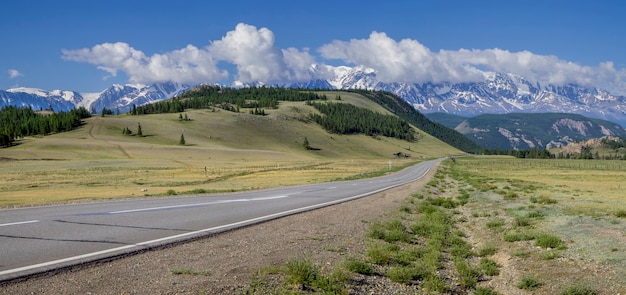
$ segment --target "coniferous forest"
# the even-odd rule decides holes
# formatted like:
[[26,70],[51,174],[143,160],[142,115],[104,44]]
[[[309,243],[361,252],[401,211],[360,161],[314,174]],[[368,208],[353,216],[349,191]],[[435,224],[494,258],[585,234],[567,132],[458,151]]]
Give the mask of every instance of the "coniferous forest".
[[29,107],[4,106],[0,111],[0,146],[4,147],[12,145],[16,139],[27,136],[40,135],[69,131],[82,124],[82,119],[90,117],[90,113],[83,107],[66,112],[62,111],[46,114],[42,114],[34,111]]
[[430,120],[403,99],[391,93],[382,91],[356,90],[349,90],[358,93],[366,97],[379,104],[394,114],[412,124],[423,131],[448,144],[460,150],[471,153],[477,153],[483,148],[457,131]]
[[133,106],[130,112],[131,115],[135,115],[182,112],[186,109],[203,109],[217,107],[230,111],[239,112],[239,108],[250,108],[261,109],[263,108],[274,109],[278,108],[279,101],[295,101],[326,100],[325,95],[319,95],[309,90],[284,88],[266,87],[232,88],[222,88],[218,86],[210,86],[204,85],[191,90],[171,99],[137,107]]
[[381,114],[349,104],[341,103],[329,103],[307,102],[307,104],[313,106],[324,115],[312,114],[311,118],[329,132],[339,134],[364,134],[370,136],[375,136],[379,135],[396,138],[409,141],[416,141],[416,135],[414,129],[405,121],[395,116]]

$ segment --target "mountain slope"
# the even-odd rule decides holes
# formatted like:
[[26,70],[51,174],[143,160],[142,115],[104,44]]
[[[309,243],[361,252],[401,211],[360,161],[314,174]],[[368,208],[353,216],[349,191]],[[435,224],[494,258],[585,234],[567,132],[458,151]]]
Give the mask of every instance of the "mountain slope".
[[[551,148],[564,146],[569,143],[607,136],[626,136],[626,131],[619,125],[605,120],[588,118],[582,115],[558,113],[540,113],[536,114],[520,113],[511,113],[509,114],[486,114],[466,119],[456,125],[454,129],[462,133],[478,144],[489,149],[515,149],[519,150],[535,148]],[[431,118],[441,120],[445,115],[439,114]],[[455,117],[449,120],[443,119],[450,124],[460,117]]]

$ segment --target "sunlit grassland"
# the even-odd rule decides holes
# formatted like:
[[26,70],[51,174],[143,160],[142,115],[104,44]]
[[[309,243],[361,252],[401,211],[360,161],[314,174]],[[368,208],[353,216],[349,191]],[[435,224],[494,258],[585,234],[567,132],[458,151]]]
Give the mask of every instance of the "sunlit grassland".
[[536,292],[543,294],[552,294],[568,286],[580,284],[591,287],[601,294],[614,294],[626,288],[622,278],[626,276],[626,234],[624,230],[624,219],[619,212],[626,212],[626,196],[621,189],[626,178],[626,163],[621,161],[559,160],[539,160],[504,158],[464,158],[455,160],[456,164],[449,166],[452,175],[473,187],[465,188],[475,198],[467,206],[465,227],[472,230],[471,236],[477,244],[502,249],[500,256],[514,266],[515,272],[504,272],[502,280],[517,280],[520,275],[531,275],[541,281],[542,285]]
[[[282,102],[278,110],[266,110],[268,116],[255,116],[242,109],[240,114],[217,109],[191,110],[185,113],[191,121],[179,121],[179,114],[165,114],[138,116],[122,115],[105,117],[95,116],[86,120],[86,124],[74,131],[37,138],[26,138],[15,147],[0,149],[0,207],[105,199],[213,192],[227,192],[358,178],[379,175],[388,171],[390,160],[394,169],[426,159],[458,154],[462,153],[419,131],[419,141],[408,142],[390,138],[358,135],[347,136],[328,133],[308,120],[308,114],[316,110],[300,102]],[[128,127],[135,135],[141,123],[143,136],[122,135],[122,130]],[[338,93],[349,100],[359,104],[359,97],[353,94]],[[315,150],[307,150],[302,146],[305,136]],[[410,154],[410,158],[396,158],[392,155],[398,152]],[[185,137],[186,145],[178,145],[181,134]],[[370,104],[362,98],[360,104],[366,106]]]
[[458,159],[464,165],[467,172],[487,182],[489,179],[498,180],[518,181],[520,190],[528,188],[542,188],[532,195],[539,198],[552,198],[558,201],[568,213],[599,216],[611,214],[620,209],[626,209],[626,195],[624,191],[626,187],[626,161],[553,160],[497,158],[489,159]]

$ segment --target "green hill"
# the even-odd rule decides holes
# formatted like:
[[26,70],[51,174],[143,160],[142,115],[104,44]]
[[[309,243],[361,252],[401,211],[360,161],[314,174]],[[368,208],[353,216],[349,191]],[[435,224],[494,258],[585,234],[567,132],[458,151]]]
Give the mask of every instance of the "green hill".
[[[238,112],[226,110],[219,106],[197,109],[187,109],[183,112],[140,115],[95,116],[84,120],[84,124],[72,131],[21,139],[18,144],[1,150],[0,177],[5,180],[5,188],[0,191],[0,206],[49,203],[79,200],[254,189],[368,176],[387,171],[390,167],[395,168],[423,159],[463,154],[463,152],[448,145],[419,129],[415,129],[416,139],[412,141],[379,135],[345,134],[330,133],[312,120],[311,114],[320,114],[319,110],[303,101],[279,101],[277,108],[263,108],[264,115],[254,114],[255,108],[240,108]],[[318,92],[328,96],[328,103],[347,103],[384,115],[392,115],[389,111],[360,94],[351,92]],[[305,138],[312,149],[304,148]],[[186,145],[179,145],[182,135]],[[141,125],[142,136],[137,134]],[[398,153],[406,157],[396,157]],[[124,134],[127,129],[131,134]]]

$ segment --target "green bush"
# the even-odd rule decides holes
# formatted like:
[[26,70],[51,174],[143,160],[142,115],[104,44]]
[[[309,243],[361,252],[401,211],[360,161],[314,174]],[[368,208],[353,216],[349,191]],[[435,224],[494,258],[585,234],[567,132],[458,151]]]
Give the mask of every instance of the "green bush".
[[408,284],[412,281],[416,279],[420,278],[420,273],[418,269],[414,267],[406,266],[398,266],[394,267],[390,267],[385,274],[391,281],[404,284]]
[[471,267],[467,261],[463,259],[455,259],[454,264],[455,262],[455,266],[459,279],[459,283],[462,287],[469,288],[474,288],[480,278],[480,273]]
[[373,271],[372,267],[366,262],[352,257],[350,257],[345,261],[345,266],[347,270],[355,273],[366,275],[370,275],[374,272]]
[[447,291],[447,287],[446,280],[443,278],[434,274],[430,274],[425,277],[423,281],[421,286],[425,291],[429,292],[433,292],[444,293]]
[[494,261],[490,259],[484,258],[480,260],[479,265],[480,269],[487,275],[490,276],[494,276],[499,274],[499,270],[500,266]]
[[532,276],[527,275],[523,277],[521,281],[517,286],[519,288],[525,290],[532,291],[538,289],[542,284],[539,280]]
[[298,259],[290,259],[285,264],[286,268],[285,273],[287,282],[292,284],[308,286],[316,279],[317,273],[317,269],[310,261]]
[[527,241],[535,239],[535,234],[529,231],[517,231],[515,232],[510,232],[505,234],[503,238],[505,241],[510,242],[523,241]]
[[557,236],[552,234],[546,233],[540,233],[542,234],[538,234],[535,238],[535,244],[540,247],[545,248],[554,248],[552,249],[560,248],[564,246],[564,242]]
[[478,250],[477,255],[481,257],[488,256],[490,256],[496,254],[498,250],[496,247],[492,246],[484,246]]
[[177,195],[176,191],[172,189],[168,189],[170,190],[167,190],[166,195],[170,196],[175,195]]
[[373,263],[379,265],[387,265],[391,262],[392,254],[392,253],[389,248],[387,248],[379,244],[374,244],[369,246],[366,255],[370,260]]
[[505,225],[505,220],[501,218],[496,218],[491,220],[486,223],[487,228],[492,229],[500,228],[501,227]]
[[514,219],[513,224],[514,227],[523,227],[530,226],[531,224],[530,218],[526,217],[521,217],[519,216]]

